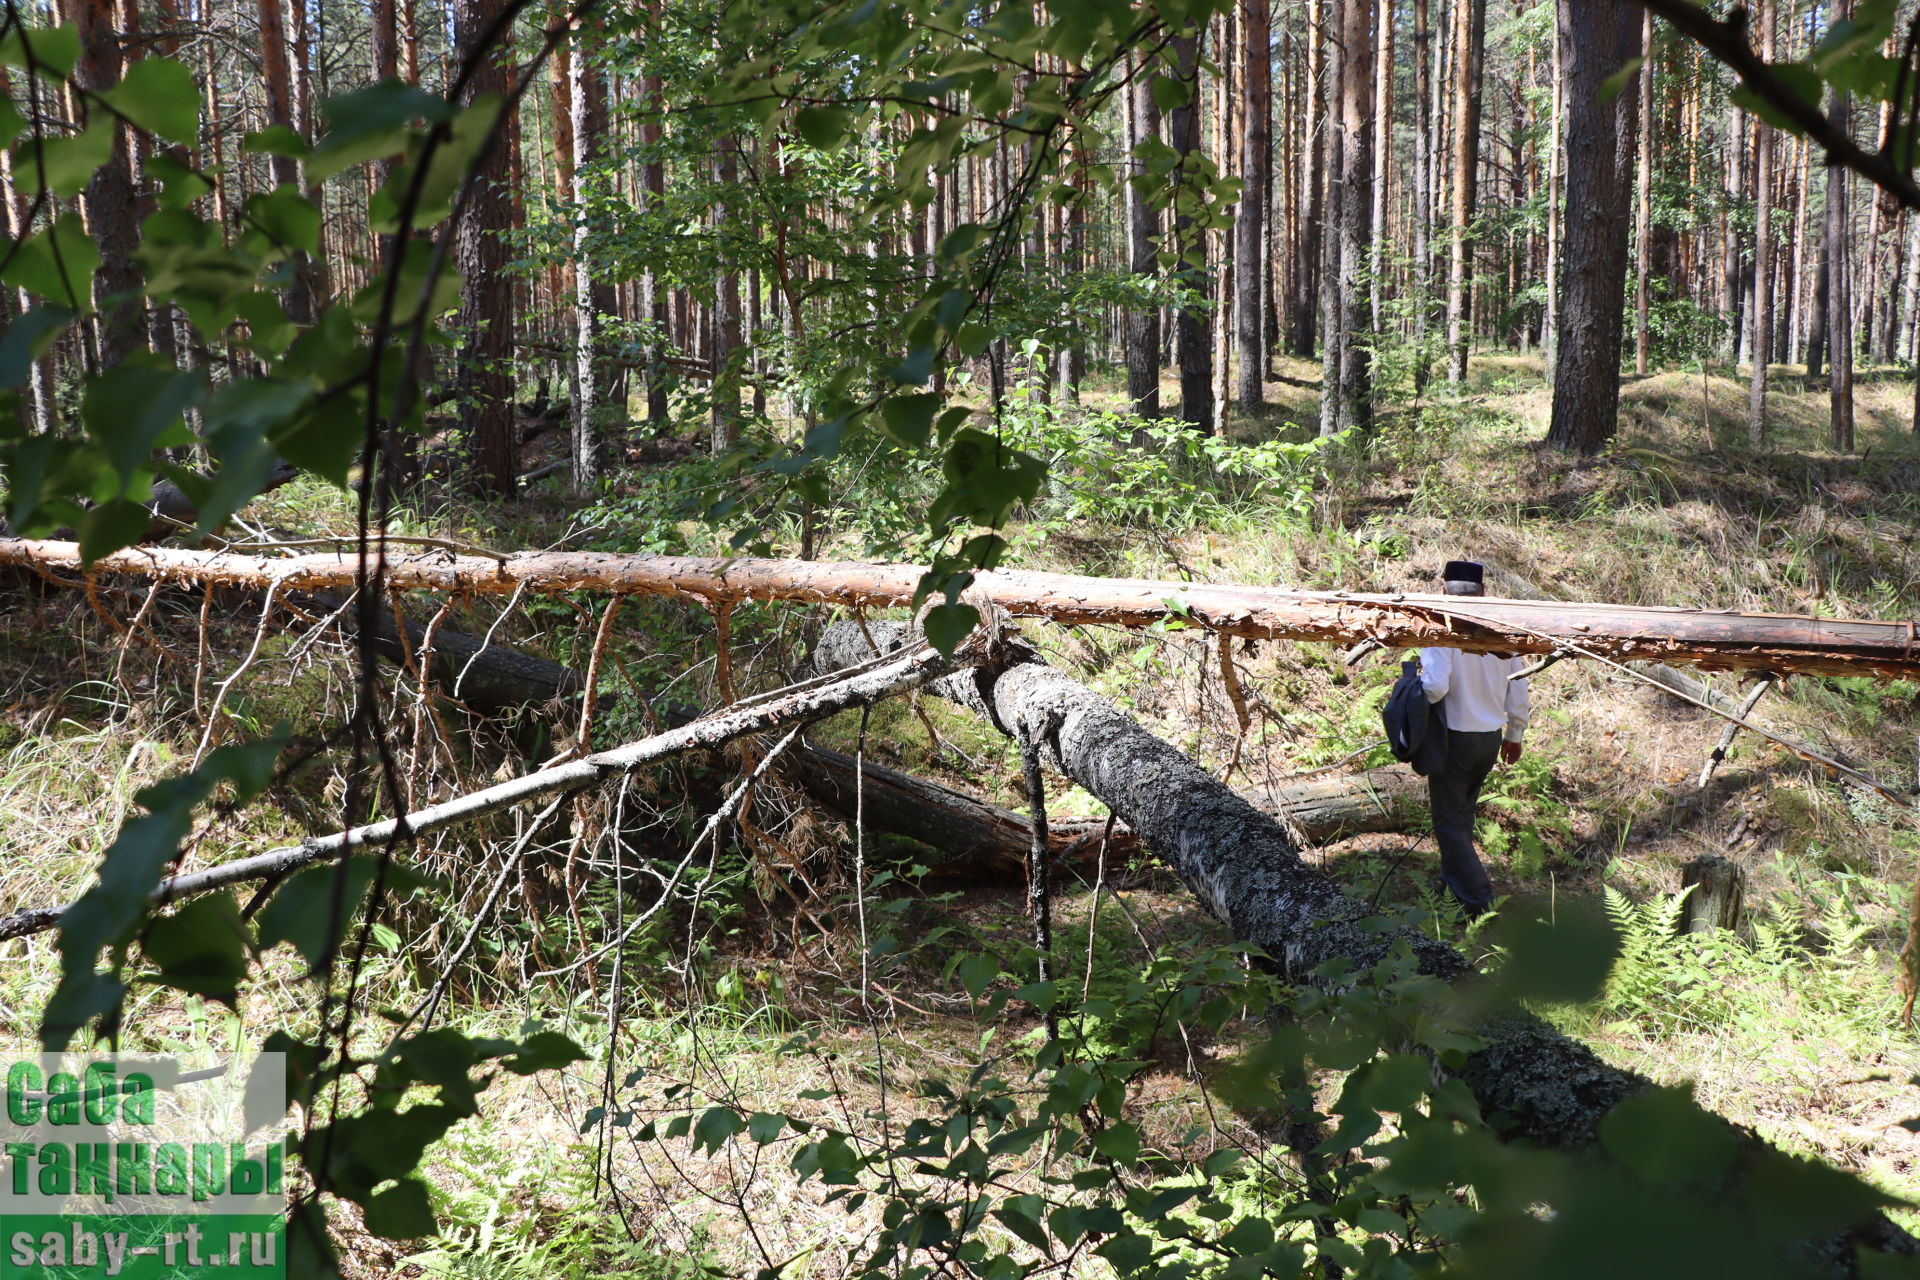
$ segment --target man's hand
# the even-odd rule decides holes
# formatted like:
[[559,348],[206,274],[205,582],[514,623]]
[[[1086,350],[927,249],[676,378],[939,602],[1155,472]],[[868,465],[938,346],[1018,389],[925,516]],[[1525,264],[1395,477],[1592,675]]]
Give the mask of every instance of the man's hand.
[[1522,757],[1523,751],[1522,743],[1517,741],[1502,741],[1499,757],[1502,763],[1509,765],[1517,764]]

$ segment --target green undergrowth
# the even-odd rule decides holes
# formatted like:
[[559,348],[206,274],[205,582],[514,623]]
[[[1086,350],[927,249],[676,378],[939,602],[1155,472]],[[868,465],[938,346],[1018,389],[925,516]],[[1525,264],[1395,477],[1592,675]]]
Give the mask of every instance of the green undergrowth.
[[[874,1114],[933,1115],[921,1082],[960,1093],[983,1061],[1025,1070],[1041,1040],[1020,885],[945,885],[922,875],[931,854],[864,843],[869,882],[856,891],[850,830],[777,794],[754,801],[759,843],[728,842],[692,909],[668,911],[618,949],[623,977],[526,978],[574,962],[646,901],[611,888],[662,879],[741,763],[729,755],[660,771],[627,793],[639,818],[617,864],[556,832],[525,881],[534,906],[486,930],[448,1002],[454,1024],[508,1035],[526,1018],[567,1029],[591,1055],[556,1081],[509,1081],[431,1157],[437,1239],[356,1253],[369,1275],[400,1266],[433,1276],[687,1276],[767,1265],[743,1219],[775,1223],[796,1251],[837,1231],[881,1230],[877,1207],[849,1209],[782,1173],[795,1130],[757,1157],[749,1134],[701,1149],[695,1132],[642,1151],[640,1125],[726,1107],[869,1132]],[[1772,449],[1746,450],[1737,381],[1713,375],[1702,430],[1698,374],[1668,373],[1627,386],[1622,440],[1597,462],[1571,462],[1536,450],[1547,407],[1527,362],[1487,361],[1467,398],[1391,415],[1370,447],[1311,444],[1312,403],[1300,392],[1216,442],[1157,427],[1137,447],[1107,388],[1089,388],[1084,414],[1018,400],[1008,430],[1055,464],[1049,484],[1008,530],[1014,567],[1172,579],[1395,591],[1428,589],[1443,559],[1486,559],[1502,589],[1576,599],[1886,617],[1920,616],[1920,462],[1907,428],[1908,385],[1867,380],[1858,456],[1824,449],[1819,395],[1781,377]],[[1895,976],[1920,841],[1912,812],[1830,780],[1746,734],[1706,788],[1696,778],[1721,725],[1605,669],[1565,662],[1536,680],[1527,756],[1491,778],[1478,832],[1510,920],[1603,910],[1622,950],[1592,1001],[1541,1007],[1612,1060],[1678,1087],[1786,1149],[1822,1157],[1901,1197],[1920,1198],[1915,1039],[1900,1022]],[[0,883],[7,908],[63,900],[83,883],[139,787],[183,766],[198,746],[191,664],[131,649],[70,600],[27,627],[16,613],[0,630],[7,652],[33,650],[0,728]],[[1278,1162],[1272,1112],[1219,1091],[1255,1040],[1239,1012],[1213,1026],[1198,1011],[1222,986],[1186,974],[1223,935],[1176,883],[1144,862],[1111,866],[1096,909],[1092,867],[1063,870],[1056,911],[1056,993],[1071,1042],[1092,1060],[1141,1062],[1116,1116],[1150,1153],[1199,1163],[1233,1145]],[[1042,652],[1238,786],[1268,786],[1321,767],[1386,767],[1377,715],[1398,667],[1317,645],[1231,644],[1247,722],[1221,683],[1219,642],[1176,620],[1145,633],[1021,624]],[[399,514],[398,529],[486,546],[727,553],[729,540],[703,523],[721,474],[699,462],[637,470],[584,509],[540,499],[508,512],[424,502]],[[720,700],[712,615],[673,601],[625,602],[603,661],[595,747],[653,732],[649,700],[703,710]],[[926,695],[821,724],[813,738],[1025,810],[1017,749],[1002,733]],[[411,1008],[474,919],[488,866],[513,834],[505,823],[441,841],[420,856],[451,888],[398,905],[370,933],[365,989],[376,1007]],[[1912,684],[1794,678],[1759,704],[1758,720],[1891,781],[1909,778],[1920,710]],[[1418,824],[1307,853],[1353,893],[1488,960],[1498,945],[1436,896],[1432,843]],[[343,652],[275,634],[222,706],[218,741],[340,714],[350,687]],[[938,477],[894,467],[884,498],[868,500],[855,459],[817,515],[820,556],[922,555],[904,532]],[[790,683],[827,614],[749,603],[731,615],[731,678],[739,693]],[[457,730],[419,779],[432,796],[535,766],[569,744],[578,708],[560,708],[536,742]],[[330,825],[342,799],[337,771],[314,767],[219,835],[219,854],[251,852]],[[1737,934],[1675,935],[1680,865],[1708,852],[1747,869],[1749,918]],[[537,655],[584,667],[604,602],[584,596],[521,602],[498,636]],[[266,525],[345,534],[353,522],[339,491],[300,481],[263,498],[251,514]],[[11,943],[0,1002],[24,1019],[50,992],[57,961],[44,940]],[[309,1019],[284,950],[247,995],[249,1026]],[[1290,1193],[1266,1175],[1244,1172],[1212,1182],[1229,1225]],[[210,688],[248,649],[253,621],[244,609],[215,625]],[[799,516],[774,503],[739,550],[797,551]],[[1297,1225],[1285,1239],[1335,1260],[1361,1240]],[[1092,796],[1050,778],[1049,813],[1102,817]],[[150,994],[141,1014],[171,1031],[207,1014]],[[161,610],[148,625],[191,654],[193,614]],[[446,624],[484,633],[500,602],[462,603]],[[393,722],[407,751],[436,729],[400,704]],[[589,1125],[591,1109],[645,1101],[619,1131]],[[824,1253],[791,1273],[827,1274]]]

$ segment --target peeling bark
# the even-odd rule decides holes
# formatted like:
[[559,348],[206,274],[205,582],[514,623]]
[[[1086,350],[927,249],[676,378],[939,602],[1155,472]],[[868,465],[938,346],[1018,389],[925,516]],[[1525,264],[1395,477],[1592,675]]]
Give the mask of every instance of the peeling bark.
[[[1839,620],[1689,609],[1406,594],[1364,594],[999,571],[977,574],[971,594],[1015,616],[1044,617],[1059,623],[1141,627],[1176,619],[1234,636],[1355,644],[1367,639],[1395,649],[1442,645],[1467,651],[1548,654],[1570,644],[1615,660],[1679,663],[1708,668],[1920,679],[1920,647],[1913,622]],[[749,599],[886,607],[911,605],[923,570],[914,566],[794,560],[700,558],[588,552],[519,552],[491,557],[414,550],[390,547],[386,581],[394,588],[508,595],[521,586],[544,594],[579,590],[673,596],[707,605]],[[119,551],[91,565],[96,571],[264,588],[277,580],[283,590],[341,589],[354,584],[357,557],[351,551],[271,559],[173,548],[139,548]],[[0,565],[65,570],[86,568],[75,543],[0,539]]]

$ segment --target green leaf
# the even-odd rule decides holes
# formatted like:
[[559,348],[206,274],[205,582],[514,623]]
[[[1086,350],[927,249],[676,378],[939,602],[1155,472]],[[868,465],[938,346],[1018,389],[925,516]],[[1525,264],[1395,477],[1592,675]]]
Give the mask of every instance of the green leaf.
[[256,914],[257,944],[262,951],[285,942],[307,961],[309,975],[317,969],[331,942],[345,938],[379,866],[376,857],[356,856],[335,864],[307,867],[286,881]]
[[287,125],[272,124],[263,129],[247,133],[242,142],[243,153],[268,155],[296,159],[305,159],[314,149],[308,139]]
[[1110,1262],[1118,1274],[1127,1275],[1143,1271],[1151,1265],[1153,1260],[1154,1246],[1151,1238],[1141,1233],[1129,1230],[1112,1235],[1093,1251]]
[[796,112],[793,121],[795,129],[807,144],[820,150],[830,150],[837,146],[847,133],[850,116],[848,109],[835,106],[811,106]]
[[16,28],[0,39],[0,65],[25,69],[33,62],[47,78],[57,81],[66,79],[71,73],[81,51],[77,28],[70,24],[63,24],[56,27],[25,30]]
[[1432,1085],[1432,1064],[1426,1057],[1416,1054],[1393,1054],[1370,1064],[1365,1068],[1364,1085],[1360,1095],[1365,1105],[1379,1111],[1407,1112],[1416,1107]]
[[157,202],[163,210],[183,210],[194,201],[212,193],[215,188],[210,180],[166,151],[156,151],[144,164],[146,176],[163,185],[157,195]]
[[191,811],[223,779],[233,779],[238,802],[244,803],[261,789],[286,738],[278,735],[260,742],[219,748],[191,773],[143,788],[135,798],[149,812],[127,820],[101,859],[97,881],[62,915],[57,945],[61,955],[61,981],[43,1011],[40,1032],[43,1048],[61,1050],[88,1021],[115,1008],[125,988],[114,974],[96,971],[101,949],[113,947],[117,957],[150,907],[150,896],[191,826]]
[[1138,1128],[1130,1123],[1116,1123],[1102,1130],[1093,1137],[1092,1144],[1096,1151],[1119,1164],[1130,1166],[1138,1161],[1141,1148],[1141,1140]]
[[412,122],[417,118],[439,123],[450,119],[454,110],[445,100],[392,78],[368,87],[326,100],[321,109],[329,130],[312,149],[306,172],[307,180],[317,183],[352,165],[403,151]]
[[[1824,92],[1824,85],[1820,74],[1811,64],[1804,62],[1771,63],[1773,75],[1809,106],[1818,108]],[[1790,116],[1756,94],[1743,83],[1731,95],[1732,102],[1778,128],[1796,133],[1801,132]]]
[[970,323],[962,324],[956,336],[956,345],[962,355],[970,359],[975,358],[985,351],[992,340],[992,331],[984,324]]
[[973,998],[979,998],[1001,970],[998,960],[990,954],[974,953],[961,960],[958,966],[958,973],[965,988]]
[[271,192],[249,197],[245,210],[247,220],[272,240],[277,247],[312,254],[318,252],[318,236],[321,224],[321,213],[295,185],[283,184]]
[[143,952],[157,970],[155,977],[159,984],[236,1006],[239,985],[247,973],[246,930],[234,900],[224,893],[192,900],[170,915],[155,920],[143,938]]
[[1576,1002],[1591,998],[1601,990],[1618,952],[1618,937],[1598,910],[1561,908],[1552,922],[1530,916],[1504,922],[1498,933],[1501,942],[1509,948],[1510,956],[1498,975],[1497,984],[1508,998],[1563,1003]]
[[747,1120],[746,1130],[753,1141],[763,1146],[776,1140],[786,1128],[785,1116],[763,1112],[756,1113]]
[[904,446],[919,447],[927,443],[932,431],[933,418],[943,399],[933,392],[892,397],[882,405],[881,415],[889,435]]
[[0,338],[0,386],[17,387],[25,385],[31,373],[33,361],[48,350],[59,333],[72,323],[78,313],[66,307],[48,304],[34,307],[12,321]]
[[727,1107],[715,1106],[703,1112],[693,1126],[695,1144],[710,1153],[716,1153],[727,1141],[746,1130],[746,1121],[736,1112]]
[[980,616],[977,608],[963,603],[943,603],[928,610],[923,623],[923,628],[929,642],[943,655],[951,656],[979,624]]
[[355,388],[323,400],[317,399],[269,434],[269,441],[283,458],[344,488],[347,484],[351,465],[361,450],[367,427],[364,388]]
[[95,240],[85,232],[79,216],[68,212],[21,244],[0,280],[80,313],[91,310],[91,280],[101,258]]
[[[171,364],[149,363],[150,357],[112,367],[88,384],[80,415],[91,438],[103,448],[124,494],[136,471],[150,464],[154,449],[162,444],[186,444],[183,412],[199,398],[202,388],[200,374],[177,371]],[[176,432],[179,438],[168,440],[169,432]]]
[[1194,90],[1193,82],[1170,75],[1157,74],[1151,79],[1150,90],[1153,100],[1162,112],[1169,112],[1187,105],[1192,101]]
[[559,1032],[547,1030],[534,1033],[521,1042],[509,1056],[503,1058],[502,1065],[514,1074],[523,1076],[568,1065],[574,1062],[585,1060],[586,1054],[571,1038]]
[[1250,1216],[1243,1218],[1230,1230],[1222,1236],[1219,1242],[1221,1246],[1241,1255],[1263,1254],[1275,1244],[1273,1226],[1263,1218]]
[[1737,1154],[1737,1139],[1728,1123],[1703,1111],[1693,1100],[1690,1088],[1653,1087],[1615,1106],[1602,1120],[1600,1134],[1603,1147],[1644,1181],[1655,1186],[1710,1180],[1722,1173]]
[[1612,102],[1629,84],[1645,63],[1647,59],[1643,56],[1630,60],[1603,82],[1598,98],[1601,103]]
[[[1038,1207],[1031,1213],[1013,1207],[1013,1200],[1009,1200],[1002,1208],[994,1211],[991,1215],[1022,1241],[1043,1252],[1049,1249],[1049,1242],[1045,1229],[1037,1219]],[[1014,1200],[1031,1200],[1038,1203],[1038,1197],[1015,1197]]]
[[201,96],[190,71],[181,63],[167,57],[149,56],[134,62],[127,69],[119,85],[104,96],[112,105],[140,128],[183,146],[193,145],[198,139]]
[[21,194],[31,197],[46,189],[63,198],[72,198],[82,191],[96,170],[113,159],[114,139],[120,124],[109,114],[100,111],[83,131],[59,137],[30,138],[20,146],[13,160],[14,177]]
[[0,147],[11,146],[27,126],[26,120],[8,99],[0,98]]
[[425,1184],[417,1178],[407,1177],[366,1199],[363,1204],[364,1225],[370,1233],[387,1239],[408,1240],[430,1236],[436,1231],[436,1225]]
[[145,504],[122,497],[117,497],[89,508],[78,529],[80,550],[83,560],[90,563],[138,542],[148,529],[153,517]]

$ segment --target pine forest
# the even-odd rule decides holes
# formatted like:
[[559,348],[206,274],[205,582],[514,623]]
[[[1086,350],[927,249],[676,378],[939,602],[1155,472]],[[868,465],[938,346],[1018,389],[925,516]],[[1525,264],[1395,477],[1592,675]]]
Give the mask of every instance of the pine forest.
[[0,41],[0,1275],[499,1278],[1569,1280],[1920,1276],[1920,0],[4,0]]

